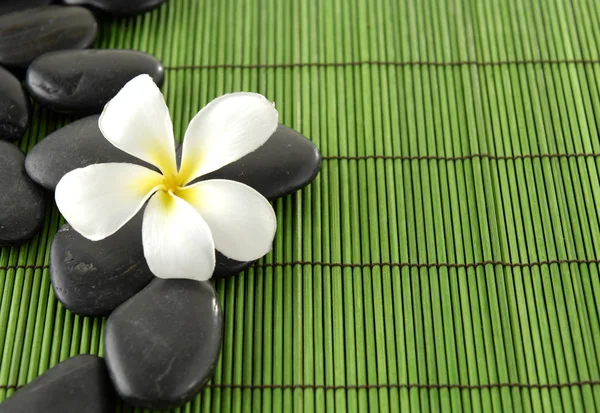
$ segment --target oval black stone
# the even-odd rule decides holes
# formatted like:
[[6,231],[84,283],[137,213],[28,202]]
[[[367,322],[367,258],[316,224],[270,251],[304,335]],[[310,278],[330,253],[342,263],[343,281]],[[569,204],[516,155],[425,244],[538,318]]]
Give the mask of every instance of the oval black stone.
[[63,3],[70,5],[74,5],[89,6],[102,11],[115,15],[127,16],[140,14],[158,7],[167,0],[85,0],[63,0]]
[[148,267],[144,257],[141,239],[141,228],[142,214],[140,213],[125,225],[123,229],[101,241],[93,242],[83,237],[67,224],[58,231],[51,245],[50,268],[50,279],[57,298],[68,309],[74,313],[85,316],[105,316],[145,287],[155,277]]
[[44,188],[53,191],[60,180],[65,174],[75,169],[98,163],[115,162],[132,163],[152,167],[146,163],[124,152],[117,148],[104,138],[98,126],[99,115],[94,115],[74,122],[56,131],[41,141],[28,153],[25,163],[26,171],[33,180]]
[[237,274],[251,267],[254,262],[253,261],[247,262],[238,261],[227,257],[218,251],[216,251],[216,260],[215,269],[213,275],[214,278],[222,278]]
[[0,16],[0,64],[9,67],[21,69],[27,68],[32,61],[46,53],[59,50],[72,49],[81,49],[89,47],[95,39],[97,32],[97,23],[92,13],[85,8],[77,7],[46,6],[10,13]]
[[45,193],[27,175],[24,168],[24,154],[16,145],[0,140],[0,177],[2,177],[2,188],[0,195],[0,246],[19,244],[31,238],[38,232],[42,225],[45,217]]
[[57,112],[68,114],[85,115],[101,113],[104,107],[122,88],[129,81],[140,74],[149,74],[158,86],[162,86],[164,79],[164,70],[162,64],[154,57],[146,53],[130,50],[69,50],[45,54],[34,61],[29,67],[26,77],[26,85],[33,98],[41,104]]
[[0,15],[10,13],[16,11],[23,10],[31,8],[45,6],[50,4],[53,0],[0,0]]
[[[56,296],[64,307],[77,314],[87,316],[101,316],[109,314],[121,304],[144,288],[154,277],[148,267],[143,253],[142,234],[143,209],[133,219],[111,236],[101,241],[90,241],[75,231],[70,225],[66,224],[57,232],[51,246],[50,267],[50,278]],[[215,271],[213,277],[220,278],[241,272],[250,266],[252,262],[241,262],[229,259],[217,251]]]
[[58,364],[15,393],[15,394],[0,405],[0,413],[61,413],[74,412],[97,413],[114,413],[116,406],[116,396],[108,375],[103,359],[90,355],[79,355],[68,359]]
[[30,109],[30,103],[18,79],[14,77],[11,73],[0,67],[0,139],[13,141],[22,137],[26,131],[29,123]]
[[150,285],[115,310],[108,318],[105,333],[105,357],[110,376],[119,395],[126,401],[135,406],[163,409],[178,407],[195,397],[212,376],[220,353],[223,330],[223,319],[221,307],[211,283],[189,280],[155,279]]
[[[314,180],[320,170],[322,159],[320,152],[313,143],[301,134],[290,128],[280,124],[277,129],[264,145],[239,160],[194,181],[213,179],[227,179],[237,181],[246,184],[261,193],[265,198],[272,200],[299,190]],[[178,156],[181,156],[182,146],[178,150]]]

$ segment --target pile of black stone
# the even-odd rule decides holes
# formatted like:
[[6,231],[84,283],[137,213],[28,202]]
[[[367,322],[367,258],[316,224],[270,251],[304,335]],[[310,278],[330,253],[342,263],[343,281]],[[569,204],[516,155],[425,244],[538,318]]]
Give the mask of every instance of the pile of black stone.
[[[66,309],[83,316],[109,316],[105,329],[104,359],[85,355],[73,357],[56,366],[0,404],[0,413],[75,412],[112,413],[118,396],[133,405],[154,408],[177,407],[192,399],[211,378],[219,356],[223,329],[223,315],[215,290],[209,282],[156,279],[150,271],[143,255],[141,233],[142,213],[111,236],[99,242],[89,241],[66,224],[58,231],[51,246],[50,277],[56,296]],[[84,50],[94,42],[97,31],[97,18],[85,6],[98,13],[130,16],[161,5],[166,0],[63,0],[64,5],[49,5],[50,0],[13,0],[0,3],[0,66],[0,102],[0,176],[4,177],[0,198],[0,246],[17,245],[33,237],[43,224],[45,217],[45,193],[54,191],[59,180],[69,171],[97,163],[113,162],[144,163],[116,148],[103,137],[98,126],[98,118],[105,104],[130,80],[140,74],[149,74],[160,87],[164,81],[164,68],[157,59],[145,53],[129,50]],[[321,166],[321,154],[309,140],[294,130],[281,125],[265,145],[247,156],[208,175],[202,179],[231,179],[250,186],[272,201],[307,186],[316,176]],[[21,138],[28,128],[31,106],[27,93],[40,105],[53,111],[81,118],[46,137],[25,156],[17,146],[8,142]],[[218,253],[214,277],[230,276],[248,268],[252,263],[231,260]],[[19,80],[24,76],[24,88]]]
[[[24,155],[15,145],[8,143],[23,138],[29,126],[32,106],[29,95],[39,104],[53,111],[78,117],[100,113],[107,102],[130,80],[139,74],[149,74],[160,87],[164,81],[164,70],[160,61],[146,53],[130,50],[86,50],[95,41],[99,26],[94,12],[106,16],[139,14],[159,6],[167,0],[63,0],[64,5],[52,4],[52,0],[3,0],[0,4],[0,175],[4,178],[0,202],[0,246],[17,245],[33,237],[41,227],[44,220],[45,198],[43,192],[28,178],[23,166]],[[24,87],[21,81],[24,77]]]

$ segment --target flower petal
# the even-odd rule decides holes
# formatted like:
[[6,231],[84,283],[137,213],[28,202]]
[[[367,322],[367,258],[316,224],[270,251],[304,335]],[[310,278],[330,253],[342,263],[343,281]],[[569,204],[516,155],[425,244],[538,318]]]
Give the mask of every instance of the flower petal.
[[200,176],[218,169],[241,158],[264,144],[277,128],[278,124],[278,113],[273,104],[260,94],[243,92],[224,95],[212,101],[198,113],[190,123],[184,139],[182,162],[180,172],[185,185]]
[[159,278],[186,278],[202,281],[210,279],[213,273],[215,265],[215,253],[212,235],[208,226],[201,216],[186,202],[174,195],[159,191],[149,202],[144,213],[142,233],[144,252],[150,270]]
[[179,191],[178,195],[191,204],[206,221],[212,232],[216,249],[228,257],[241,261],[251,261],[260,258],[271,250],[277,224],[275,213],[269,202],[259,193],[250,187],[238,182],[227,180],[208,180],[196,183]]
[[129,81],[113,99],[106,105],[102,114],[99,119],[99,127],[106,139],[118,148],[159,168],[165,176],[175,174],[177,170],[175,158],[175,145],[172,122],[163,95],[150,76],[146,75],[140,75]]
[[141,166],[124,163],[105,163],[92,165],[69,172],[60,180],[56,188],[55,197],[58,208],[68,222],[78,232],[90,240],[97,241],[112,235],[135,215],[154,192],[156,186],[161,184],[163,176],[156,172]]

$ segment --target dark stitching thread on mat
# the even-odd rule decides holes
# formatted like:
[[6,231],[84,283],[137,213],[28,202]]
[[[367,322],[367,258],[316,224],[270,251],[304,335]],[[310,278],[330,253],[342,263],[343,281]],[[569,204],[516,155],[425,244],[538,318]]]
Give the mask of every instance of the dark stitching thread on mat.
[[[557,264],[600,264],[600,259],[557,259],[525,263],[513,263],[501,261],[488,260],[479,262],[469,263],[403,263],[387,262],[365,263],[334,263],[315,261],[299,261],[276,263],[256,263],[252,265],[256,268],[278,268],[290,266],[318,266],[330,268],[376,268],[380,267],[403,268],[454,268],[458,269],[467,268],[475,268],[489,265],[513,268],[527,268]],[[34,269],[48,269],[50,265],[29,265],[25,266],[4,266],[0,267],[0,271],[5,270]]]
[[596,59],[545,59],[543,60],[515,60],[493,61],[474,61],[470,60],[466,61],[445,62],[425,61],[387,61],[369,60],[345,62],[335,62],[331,63],[323,62],[270,63],[248,64],[211,64],[166,66],[165,69],[170,70],[201,69],[266,69],[316,67],[348,67],[366,65],[393,66],[401,67],[408,66],[429,66],[442,67],[465,66],[494,66],[517,65],[554,64],[599,64],[600,60]]
[[476,385],[452,384],[385,384],[363,385],[315,385],[311,384],[269,385],[218,384],[210,384],[206,386],[212,389],[229,389],[252,390],[359,390],[382,389],[425,389],[429,390],[438,389],[483,390],[481,389],[504,388],[543,389],[548,389],[577,387],[587,385],[600,385],[600,380],[589,380],[567,383],[541,384],[517,383],[496,383]]
[[556,158],[560,159],[567,158],[600,158],[600,153],[585,153],[563,154],[534,154],[512,155],[495,155],[483,153],[481,154],[474,154],[458,156],[414,155],[416,156],[396,155],[370,155],[352,156],[340,155],[322,156],[326,160],[368,160],[372,159],[376,160],[380,159],[385,160],[404,160],[408,161],[421,160],[460,161],[473,159],[508,160],[535,159],[549,158],[553,159]]
[[[587,380],[567,383],[538,384],[532,383],[495,383],[474,385],[456,384],[408,384],[404,383],[398,384],[332,385],[298,384],[281,384],[263,385],[241,384],[208,384],[206,387],[210,389],[253,390],[359,390],[382,389],[425,389],[430,390],[439,389],[480,390],[498,388],[546,389],[555,389],[577,387],[588,385],[595,386],[600,384],[600,380]],[[18,389],[24,387],[24,385],[0,385],[0,390]]]
[[28,265],[0,266],[0,271],[5,270],[38,270],[43,269],[41,270],[48,269],[49,267],[48,263],[44,265]]
[[560,259],[558,260],[551,260],[526,263],[514,263],[490,260],[471,263],[398,263],[390,262],[368,263],[333,263],[314,261],[299,261],[280,263],[265,263],[263,264],[257,263],[253,266],[257,268],[276,268],[290,266],[318,266],[330,268],[360,268],[358,269],[386,267],[399,268],[454,268],[458,269],[467,268],[475,268],[489,265],[513,268],[526,268],[551,265],[556,264],[600,264],[600,259],[593,259],[589,260],[579,259]]

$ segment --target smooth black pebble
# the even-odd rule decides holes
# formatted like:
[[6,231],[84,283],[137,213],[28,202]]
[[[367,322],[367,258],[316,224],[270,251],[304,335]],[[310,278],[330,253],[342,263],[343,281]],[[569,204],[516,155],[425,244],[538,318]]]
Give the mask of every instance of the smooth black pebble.
[[86,115],[101,113],[104,107],[125,85],[128,81],[141,74],[149,74],[158,86],[162,86],[164,79],[164,70],[161,62],[152,56],[142,52],[130,50],[69,50],[45,54],[34,61],[29,67],[26,77],[26,85],[32,97],[38,102],[54,111],[67,114]]
[[[143,209],[133,219],[111,236],[101,241],[91,241],[76,232],[69,224],[65,224],[56,234],[51,246],[50,269],[50,279],[56,296],[64,307],[77,314],[87,316],[101,316],[109,314],[122,303],[136,294],[155,278],[148,267],[143,253],[142,234]],[[232,260],[217,252],[217,258],[214,277],[225,277],[243,271],[253,263]]]
[[0,16],[0,64],[17,69],[26,69],[33,60],[42,55],[53,51],[69,49],[83,49],[89,47],[95,39],[97,32],[97,21],[89,10],[79,7],[45,6],[11,13]]
[[163,4],[166,0],[89,0],[63,0],[63,4],[72,5],[88,6],[101,10],[110,14],[126,16],[129,15],[137,15],[158,7]]
[[21,138],[26,131],[29,123],[30,109],[30,104],[28,99],[19,80],[6,70],[0,67],[0,139],[12,141]]
[[90,241],[74,230],[70,225],[66,224],[58,231],[51,245],[50,268],[50,279],[57,298],[71,312],[85,316],[104,316],[144,288],[155,277],[148,267],[144,257],[141,239],[141,229],[142,213],[139,213],[119,231],[103,240],[95,242]]
[[24,154],[18,147],[8,142],[0,141],[0,177],[2,177],[2,189],[0,193],[0,246],[17,245],[31,238],[38,232],[42,225],[45,217],[45,192],[33,182],[27,175],[24,168]]
[[119,396],[129,403],[135,406],[163,409],[178,407],[193,399],[210,379],[215,369],[220,352],[223,332],[223,317],[221,307],[211,283],[191,280],[155,279],[150,285],[115,310],[108,318],[105,333],[105,357],[110,376]]
[[49,5],[53,0],[0,0],[0,15],[26,9],[44,6]]
[[27,385],[22,388],[0,405],[0,413],[65,413],[74,412],[97,413],[114,413],[116,406],[116,395],[109,378],[104,360],[98,357],[90,355],[79,355],[61,362]]
[[[235,162],[202,177],[195,181],[214,179],[225,179],[237,181],[246,184],[261,193],[265,198],[272,200],[299,190],[314,180],[320,170],[322,159],[320,152],[312,142],[299,133],[292,129],[280,124],[278,128],[262,147]],[[180,156],[182,146],[178,150]]]
[[251,266],[255,262],[245,262],[237,261],[233,259],[227,257],[218,251],[216,251],[216,261],[215,270],[212,277],[218,278],[222,278],[237,274],[245,270]]
[[36,183],[49,190],[54,191],[61,178],[67,173],[75,169],[98,163],[117,162],[132,163],[149,167],[150,165],[124,152],[117,148],[104,138],[98,126],[99,115],[94,115],[74,122],[56,131],[41,141],[28,153],[25,163],[25,167],[28,174]]

